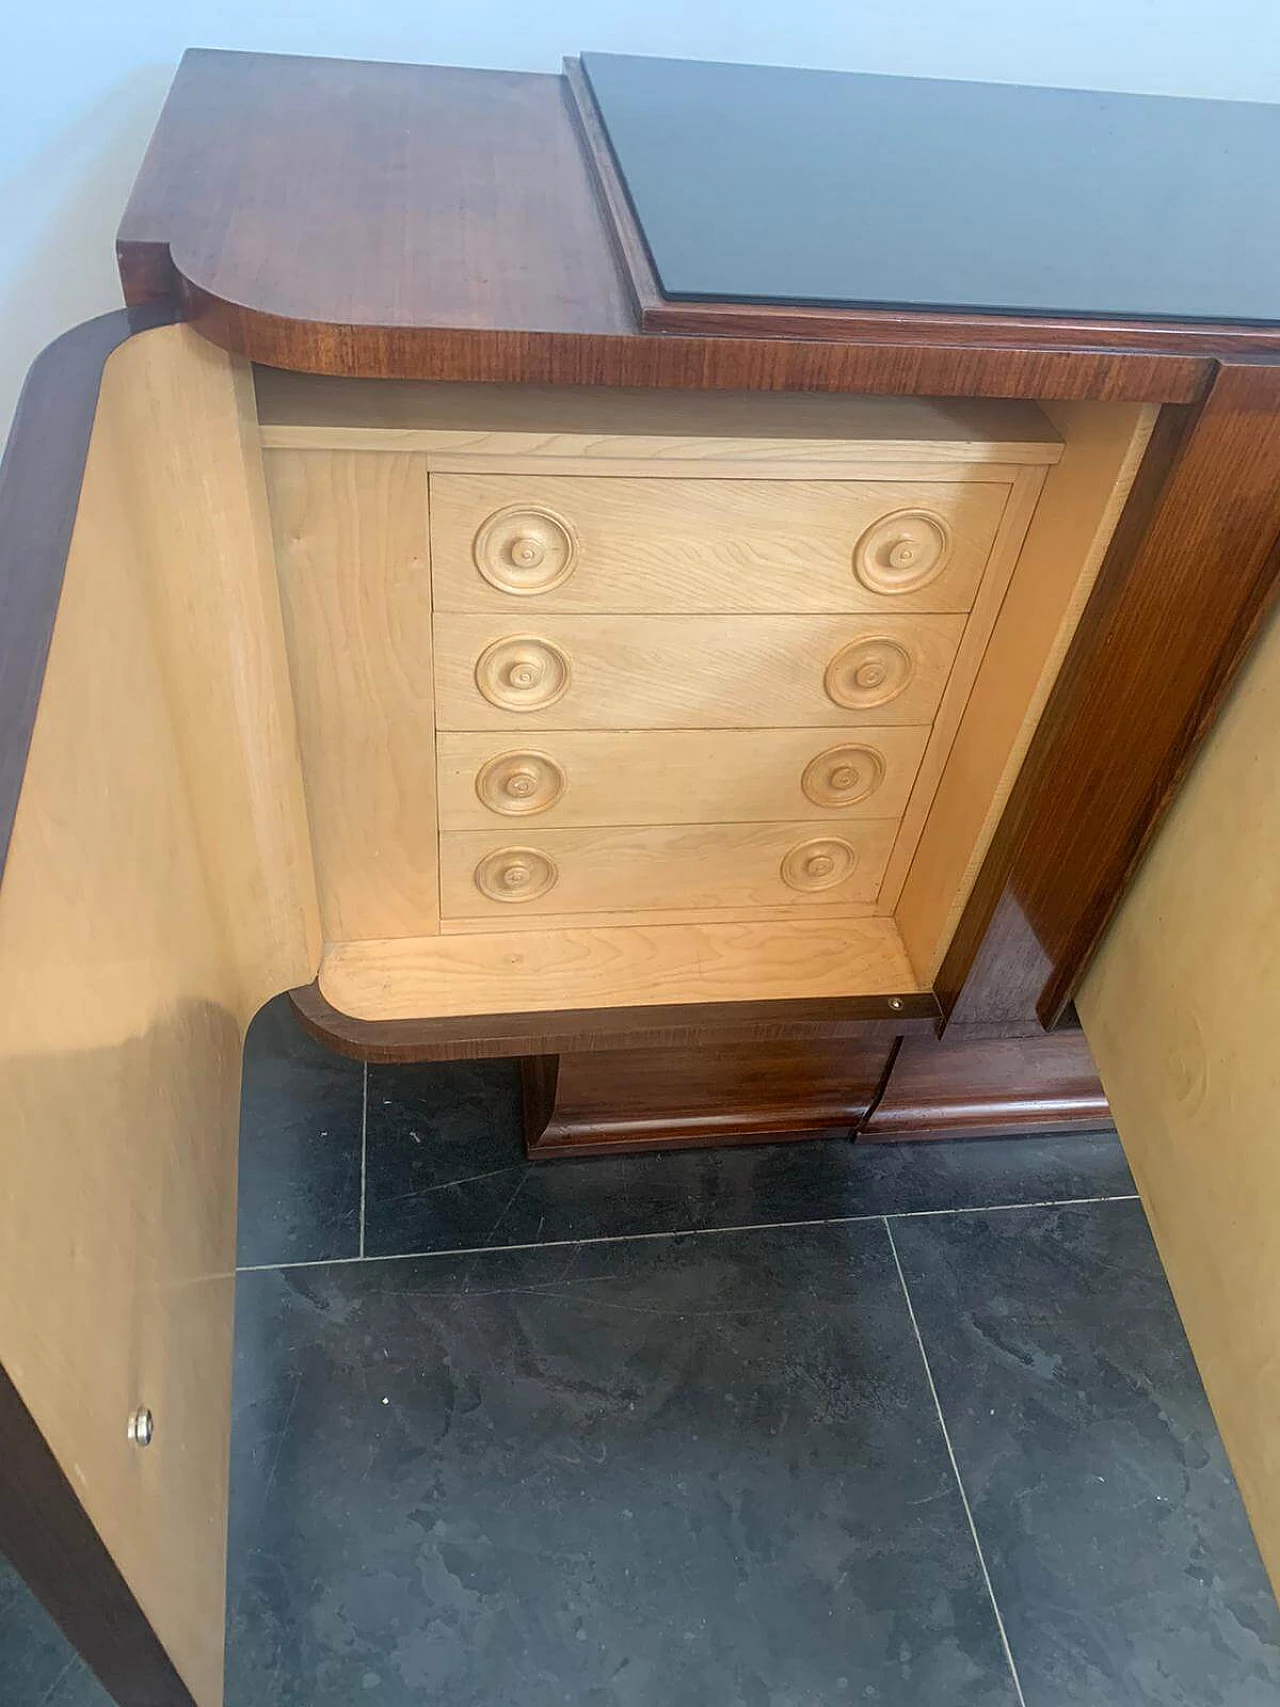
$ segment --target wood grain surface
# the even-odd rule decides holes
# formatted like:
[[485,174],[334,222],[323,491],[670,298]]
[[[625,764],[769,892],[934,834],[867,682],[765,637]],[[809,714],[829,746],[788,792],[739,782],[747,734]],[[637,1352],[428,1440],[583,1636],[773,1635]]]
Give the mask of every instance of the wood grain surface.
[[[1051,1023],[1069,1000],[1144,848],[1150,840],[1277,591],[1280,470],[1280,369],[1263,363],[1223,364],[1208,404],[1193,419],[1163,414],[1118,530],[937,981],[943,1004],[960,1018],[1031,1017]],[[965,983],[984,996],[966,1002]]]
[[1204,391],[1215,343],[1147,328],[1054,327],[1029,321],[1006,332],[985,316],[942,330],[909,316],[821,324],[756,336],[721,335],[714,325],[690,335],[645,333],[558,76],[192,50],[185,56],[120,228],[117,251],[128,302],[170,299],[213,341],[272,367],[353,376],[561,384],[1010,397],[1091,396],[1189,402]]
[[[58,339],[36,362],[23,389],[0,471],[0,896],[23,782],[76,520],[104,367],[111,353],[135,333],[170,320],[172,309],[161,303],[148,310],[120,311],[86,323]],[[138,1598],[82,1503],[83,1489],[74,1484],[10,1374],[0,1370],[0,1453],[6,1468],[0,1480],[0,1548],[107,1688],[122,1700],[146,1701],[157,1707],[194,1707],[194,1701]]]
[[877,1095],[897,1048],[897,1040],[835,1040],[806,1043],[784,1042],[710,1051],[704,1048],[604,1051],[522,1061],[526,1147],[531,1158],[637,1152],[705,1145],[737,1145],[809,1137],[818,1132],[850,1134],[862,1121]]

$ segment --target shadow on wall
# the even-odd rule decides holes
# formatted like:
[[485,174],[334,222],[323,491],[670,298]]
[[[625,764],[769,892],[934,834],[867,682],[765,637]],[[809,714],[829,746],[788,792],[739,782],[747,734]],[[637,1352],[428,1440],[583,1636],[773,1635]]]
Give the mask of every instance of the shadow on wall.
[[122,305],[114,259],[115,231],[173,73],[173,67],[156,65],[138,69],[38,155],[24,161],[21,170],[0,182],[0,204],[6,211],[0,249],[0,445],[7,437],[17,397],[30,363],[52,339],[75,324]]

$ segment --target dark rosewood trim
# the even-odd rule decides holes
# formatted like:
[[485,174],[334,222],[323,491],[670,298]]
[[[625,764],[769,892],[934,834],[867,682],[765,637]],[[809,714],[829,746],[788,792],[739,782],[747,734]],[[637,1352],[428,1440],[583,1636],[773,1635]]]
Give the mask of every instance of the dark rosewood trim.
[[177,294],[183,317],[213,343],[263,365],[295,371],[353,377],[694,389],[796,390],[871,395],[1191,402],[1202,396],[1213,365],[1202,357],[1155,353],[1119,354],[1093,350],[935,348],[908,340],[872,343],[730,338],[553,333],[533,334],[490,328],[419,328],[298,321],[228,302],[179,274]]
[[1280,365],[1223,363],[1209,397],[1192,421],[1163,416],[1133,500],[1120,527],[936,985],[945,1008],[960,1018],[1010,1020],[1036,1015],[1049,1026],[1070,999],[1130,877],[1275,596],[1280,568]]
[[858,1142],[891,1142],[1097,1130],[1111,1126],[1110,1110],[1082,1032],[1069,1030],[1011,1039],[970,1039],[960,1027],[941,1041],[905,1038],[880,1096],[858,1133]]
[[577,57],[563,61],[568,96],[594,176],[607,228],[628,286],[640,331],[657,333],[921,343],[996,348],[1153,351],[1235,356],[1280,354],[1280,326],[1224,322],[1148,322],[1107,318],[812,307],[754,302],[672,300],[663,293],[586,71]]
[[103,367],[111,352],[136,332],[173,320],[173,308],[161,304],[148,310],[117,311],[79,325],[56,340],[35,361],[23,386],[0,467],[0,872],[2,876],[27,757],[76,512]]
[[196,1707],[191,1697],[7,1374],[0,1368],[0,1553],[4,1554],[121,1707]]
[[526,1059],[522,1064],[528,1154],[533,1159],[787,1141],[822,1132],[852,1134],[866,1116],[885,1081],[901,1040],[887,1037],[877,1042],[860,1039],[767,1043],[728,1049],[697,1047],[659,1050],[627,1049]]
[[941,1009],[931,995],[905,995],[896,1011],[882,997],[642,1007],[478,1016],[469,1018],[380,1021],[355,1020],[331,1006],[315,984],[290,992],[291,1002],[305,1030],[337,1053],[374,1063],[553,1055],[601,1051],[698,1048],[713,1050],[739,1045],[841,1039],[876,1042],[905,1033],[934,1034]]

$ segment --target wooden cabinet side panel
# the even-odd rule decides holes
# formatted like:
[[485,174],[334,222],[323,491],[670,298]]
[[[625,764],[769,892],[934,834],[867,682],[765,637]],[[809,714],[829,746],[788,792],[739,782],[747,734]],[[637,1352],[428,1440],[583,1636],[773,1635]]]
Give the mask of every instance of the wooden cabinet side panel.
[[173,727],[182,752],[192,806],[231,957],[241,983],[239,1010],[243,1022],[268,998],[295,981],[299,963],[318,963],[320,941],[311,850],[250,371],[246,364],[210,346],[187,326],[175,324],[135,337],[111,358],[103,388],[110,414],[102,423],[120,449],[120,479],[146,580]]
[[[0,1182],[0,1294],[14,1303],[0,1321],[5,1438],[45,1444],[64,1481],[44,1461],[42,1506],[2,1502],[3,1545],[109,1685],[125,1700],[217,1707],[221,1699],[240,1059],[244,1024],[261,1000],[314,974],[319,935],[282,630],[246,368],[177,325],[127,339],[107,361],[60,577],[61,591],[0,887],[0,1098],[5,1146]],[[50,1572],[51,1546],[86,1578],[69,1597]],[[154,1439],[143,1448],[129,1438],[129,1418],[142,1406],[154,1417]],[[34,1539],[21,1531],[35,1517],[46,1531]]]
[[1208,1393],[1273,1582],[1280,1586],[1280,1280],[1280,1151],[1276,1139],[1280,1076],[1275,1027],[1280,1004],[1280,892],[1275,878],[1280,852],[1280,622],[1274,617],[1131,886],[1077,995],[1077,1005]]
[[[4,1111],[4,1167],[0,1179],[0,1293],[13,1302],[0,1327],[0,1360],[199,1707],[217,1707],[221,1689],[240,1047],[239,984],[228,957],[169,710],[166,679],[121,493],[128,472],[102,445],[93,448],[0,898],[0,1104]],[[140,1404],[153,1410],[157,1434],[145,1451],[126,1439],[128,1416]]]
[[1062,460],[1049,471],[942,773],[899,904],[898,917],[905,944],[922,977],[931,980],[940,965],[1014,785],[1154,427],[1157,412],[1151,406],[1078,404],[1056,405],[1052,413],[1067,442]]
[[424,935],[437,929],[439,920],[430,579],[428,569],[426,460],[419,455],[279,450],[266,453],[267,477],[324,934],[330,940]]

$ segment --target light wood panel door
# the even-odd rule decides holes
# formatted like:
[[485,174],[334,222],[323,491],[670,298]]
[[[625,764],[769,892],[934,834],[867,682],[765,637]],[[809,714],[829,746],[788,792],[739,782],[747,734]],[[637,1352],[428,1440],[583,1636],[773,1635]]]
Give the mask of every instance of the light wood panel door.
[[248,368],[182,327],[164,327],[125,342],[106,363],[69,541],[49,567],[56,615],[0,885],[0,1271],[3,1440],[21,1435],[44,1479],[25,1516],[0,1497],[6,1550],[120,1700],[170,1707],[220,1707],[222,1676],[240,1062],[245,1025],[264,999],[315,975],[320,931]]
[[1280,619],[1273,619],[1148,853],[1077,996],[1079,1012],[1273,1585],[1280,1587],[1280,989]]

